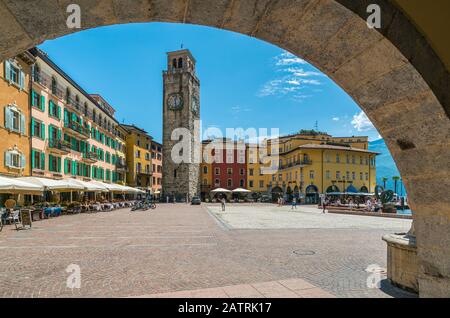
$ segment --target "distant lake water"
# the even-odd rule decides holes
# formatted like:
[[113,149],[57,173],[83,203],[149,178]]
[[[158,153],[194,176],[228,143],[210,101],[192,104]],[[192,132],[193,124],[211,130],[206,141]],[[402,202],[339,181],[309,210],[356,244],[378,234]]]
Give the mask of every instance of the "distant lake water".
[[397,214],[400,215],[412,215],[412,211],[410,210],[397,210]]

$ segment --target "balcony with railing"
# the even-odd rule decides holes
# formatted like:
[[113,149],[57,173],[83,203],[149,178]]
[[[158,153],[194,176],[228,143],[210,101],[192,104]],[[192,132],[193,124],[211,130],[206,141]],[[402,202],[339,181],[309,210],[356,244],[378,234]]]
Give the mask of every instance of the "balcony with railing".
[[139,175],[145,175],[149,176],[153,174],[152,173],[150,169],[137,169],[136,172]]
[[66,96],[66,107],[77,112],[80,114],[84,114],[82,106],[80,102],[72,95],[68,96]]
[[280,166],[280,170],[283,170],[295,167],[300,166],[312,165],[312,160],[310,159],[301,159],[303,160],[299,160],[283,165]]
[[60,153],[69,153],[71,149],[70,147],[70,143],[67,142],[67,141],[56,139],[49,139],[48,144],[49,149],[52,151],[54,151]]
[[126,163],[122,162],[118,162],[120,161],[116,162],[116,169],[119,171],[127,171],[128,169],[128,165],[127,167]]
[[83,155],[82,160],[89,163],[94,163],[98,161],[99,159],[99,157],[97,153],[95,152],[84,152]]
[[67,132],[71,133],[75,133],[76,136],[81,138],[86,139],[90,138],[90,131],[88,128],[84,127],[80,124],[77,122],[71,121],[69,122],[65,122],[64,127]]
[[54,95],[60,99],[64,99],[65,94],[65,90],[64,87],[58,84],[53,82],[52,77],[52,76],[42,71],[38,71],[40,72],[34,72],[33,75],[33,82],[37,83],[46,88]]

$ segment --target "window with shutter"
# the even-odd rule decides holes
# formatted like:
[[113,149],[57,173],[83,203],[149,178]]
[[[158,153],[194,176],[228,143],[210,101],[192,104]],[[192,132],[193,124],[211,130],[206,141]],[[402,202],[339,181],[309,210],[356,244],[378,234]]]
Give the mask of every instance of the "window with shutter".
[[40,139],[41,137],[44,141],[45,139],[45,125],[44,123],[40,123],[41,127],[41,129],[40,134],[41,132]]
[[45,154],[43,153],[40,154],[41,156],[40,169],[43,170],[45,170]]
[[11,65],[9,61],[5,61],[4,66],[5,64],[5,78],[7,81],[11,81]]
[[25,135],[26,131],[25,117],[22,113],[20,116],[20,131],[22,135]]
[[10,167],[11,165],[11,156],[10,152],[6,151],[8,152],[5,152],[5,165],[6,167]]
[[64,174],[68,174],[69,170],[68,165],[69,167],[68,160],[66,157],[64,160]]
[[49,171],[54,172],[54,165],[53,156],[49,154]]
[[32,169],[35,169],[36,168],[35,163],[35,159],[36,151],[32,149],[31,154],[31,165]]
[[19,76],[19,86],[22,91],[25,87],[25,73],[22,71],[20,71]]
[[6,129],[11,129],[11,112],[9,107],[5,107],[4,109],[5,113],[5,122],[4,124]]
[[45,98],[44,96],[40,96],[41,100],[40,101],[40,109],[43,111],[45,111]]

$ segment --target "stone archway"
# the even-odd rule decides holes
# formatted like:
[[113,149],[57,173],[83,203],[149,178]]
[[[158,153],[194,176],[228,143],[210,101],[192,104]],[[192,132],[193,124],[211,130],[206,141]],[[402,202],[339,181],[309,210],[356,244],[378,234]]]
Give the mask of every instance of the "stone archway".
[[[401,11],[387,0],[358,1],[344,0],[178,0],[171,1],[153,0],[98,0],[52,0],[33,2],[22,0],[3,0],[0,4],[0,60],[13,56],[47,39],[55,38],[78,30],[68,29],[66,25],[66,6],[76,2],[81,8],[83,29],[120,23],[160,21],[198,24],[225,29],[249,35],[271,43],[307,60],[329,76],[347,92],[367,114],[384,138],[399,168],[410,197],[409,204],[415,212],[414,216],[420,266],[419,284],[421,296],[450,296],[450,197],[446,191],[450,184],[450,79],[449,72],[422,35]],[[378,30],[369,29],[365,22],[366,10],[369,3],[377,3],[381,6],[383,15],[382,29]]]

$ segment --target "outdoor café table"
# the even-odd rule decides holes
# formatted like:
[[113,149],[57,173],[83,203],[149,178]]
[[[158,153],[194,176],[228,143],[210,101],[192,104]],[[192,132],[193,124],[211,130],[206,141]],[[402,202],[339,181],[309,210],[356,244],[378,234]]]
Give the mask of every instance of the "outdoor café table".
[[110,203],[104,203],[103,206],[103,210],[108,210],[110,211],[114,208],[112,204]]
[[91,204],[90,206],[93,211],[101,211],[101,205],[99,204]]
[[43,209],[38,208],[36,209],[32,209],[31,211],[32,221],[40,220],[44,218],[44,213]]

